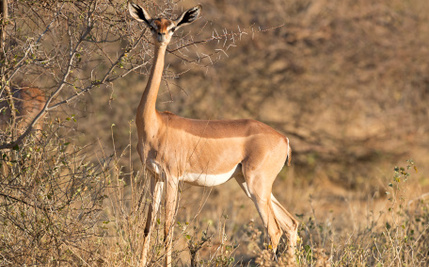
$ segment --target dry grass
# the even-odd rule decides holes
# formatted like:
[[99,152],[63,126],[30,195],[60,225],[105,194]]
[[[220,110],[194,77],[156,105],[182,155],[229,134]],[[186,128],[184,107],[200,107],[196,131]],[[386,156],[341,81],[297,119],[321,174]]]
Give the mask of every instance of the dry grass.
[[[301,237],[295,259],[288,258],[285,249],[280,246],[276,262],[269,250],[267,236],[253,205],[241,192],[239,186],[232,181],[214,189],[182,187],[180,206],[176,222],[173,258],[175,265],[187,266],[193,263],[199,266],[286,266],[296,261],[299,266],[367,266],[401,265],[427,266],[428,260],[429,203],[419,187],[419,173],[413,162],[409,161],[389,172],[379,181],[385,184],[383,195],[343,190],[331,191],[334,187],[328,184],[302,185],[293,181],[294,170],[286,170],[276,184],[274,192],[290,211],[295,212],[301,223],[299,233]],[[131,146],[122,152],[111,156],[111,171],[95,172],[99,167],[89,167],[74,150],[65,150],[64,141],[60,140],[60,149],[48,149],[50,153],[57,151],[61,154],[42,161],[34,158],[39,164],[20,161],[12,162],[12,174],[21,172],[33,175],[20,175],[20,180],[3,180],[2,192],[8,192],[8,196],[2,198],[2,248],[1,252],[3,265],[25,264],[70,265],[135,266],[139,263],[146,209],[149,202],[144,191],[146,174],[139,172],[125,172],[120,159],[129,161],[129,168],[133,170],[131,155],[135,153]],[[159,217],[150,253],[152,265],[157,266],[162,263],[164,253],[163,244],[162,217]],[[52,175],[52,170],[60,170],[57,177]],[[102,150],[98,157],[104,159]],[[42,186],[35,187],[30,185],[35,183]],[[37,147],[28,143],[28,148]],[[39,172],[32,171],[36,166]],[[52,147],[45,143],[46,148]]]
[[[372,195],[367,192],[356,192],[343,190],[335,193],[326,192],[321,195],[320,191],[332,189],[330,185],[310,185],[303,186],[288,182],[290,176],[278,182],[276,187],[288,188],[290,198],[279,189],[274,192],[289,209],[294,211],[301,222],[299,233],[301,237],[295,259],[288,258],[284,247],[280,246],[276,262],[268,247],[268,237],[261,223],[253,203],[242,194],[240,188],[233,181],[212,190],[182,186],[181,201],[176,222],[173,258],[175,265],[182,266],[256,266],[288,266],[296,261],[298,266],[375,266],[396,265],[427,266],[429,259],[428,251],[429,211],[428,196],[422,193],[418,181],[419,175],[413,161],[407,161],[403,167],[396,167],[379,180],[384,183],[383,192]],[[139,201],[142,193],[141,185],[128,187],[117,186],[115,192],[129,191],[118,199],[118,193],[110,194],[111,214],[106,215],[116,232],[105,245],[107,250],[100,250],[106,257],[105,262],[111,265],[132,266],[138,261],[144,222],[144,206]],[[154,267],[163,263],[163,222],[161,217],[158,222],[154,236],[151,256]]]
[[[207,40],[216,32],[243,33],[234,37],[188,47],[177,54],[168,54],[165,84],[161,90],[158,103],[159,110],[170,110],[181,116],[206,119],[251,117],[265,122],[287,135],[292,142],[294,153],[291,167],[285,167],[272,189],[278,200],[299,219],[301,237],[295,260],[298,266],[427,266],[429,262],[429,169],[428,164],[429,98],[428,57],[429,27],[428,4],[427,0],[337,1],[312,0],[287,2],[274,0],[266,1],[203,1],[203,18],[177,40],[179,45],[184,40]],[[147,206],[146,177],[135,149],[134,115],[150,64],[144,64],[151,52],[149,44],[144,42],[131,52],[125,66],[143,64],[141,69],[96,90],[68,109],[52,114],[48,122],[41,139],[28,141],[10,153],[3,153],[3,162],[13,171],[2,175],[0,185],[0,265],[91,266],[136,266],[139,262]],[[280,248],[275,262],[268,248],[269,241],[254,206],[233,180],[213,189],[183,186],[176,222],[173,259],[176,266],[286,266],[295,261],[286,257],[285,248]],[[73,74],[73,84],[64,92],[64,99],[93,82],[87,72],[104,73],[104,65],[90,60],[106,56],[115,59],[120,50],[131,45],[127,40],[138,37],[139,27],[127,25],[125,5],[113,1],[115,7],[97,18],[104,27],[114,20],[103,20],[117,11],[120,18],[110,32],[123,34],[124,39],[97,50],[86,42],[81,54],[98,51],[95,57],[83,57]],[[18,79],[31,83],[37,80],[39,86],[49,93],[58,73],[44,83],[37,77],[47,77],[59,70],[56,65],[40,66],[29,59],[28,75],[17,73]],[[162,265],[164,252],[161,216],[155,231],[150,254],[153,266]],[[154,13],[166,8],[168,13],[193,4],[189,2],[173,3],[167,2],[149,6]],[[202,55],[212,55],[201,62],[189,62]],[[58,56],[67,44],[57,43]],[[17,31],[19,42],[24,44],[25,35]],[[58,27],[58,34],[67,34],[66,27]],[[36,26],[22,19],[18,25]],[[64,13],[69,16],[79,22],[79,16]],[[17,5],[25,15],[26,6]],[[39,11],[48,5],[40,2]],[[34,71],[44,68],[42,76]],[[63,113],[76,115],[67,119]],[[29,12],[35,19],[38,12]],[[83,28],[76,23],[76,31]]]

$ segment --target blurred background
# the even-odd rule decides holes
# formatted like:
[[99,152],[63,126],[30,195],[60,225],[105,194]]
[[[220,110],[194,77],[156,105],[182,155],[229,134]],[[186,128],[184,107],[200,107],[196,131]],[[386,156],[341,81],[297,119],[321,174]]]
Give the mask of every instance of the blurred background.
[[[356,230],[368,220],[368,216],[386,208],[385,204],[395,166],[404,166],[411,158],[416,169],[404,196],[413,199],[424,195],[429,189],[429,6],[428,0],[347,0],[343,1],[311,0],[226,1],[222,0],[180,1],[135,1],[154,15],[175,18],[184,10],[200,3],[203,7],[202,16],[198,21],[176,33],[166,55],[166,66],[157,104],[158,111],[167,110],[184,117],[200,119],[231,119],[248,118],[260,120],[289,137],[293,151],[291,167],[285,167],[274,186],[274,193],[282,204],[303,223],[317,217],[342,235],[351,229]],[[9,7],[11,22],[7,27],[9,72],[2,71],[4,79],[18,86],[28,85],[39,87],[49,96],[53,96],[51,106],[55,105],[44,120],[50,130],[74,145],[86,148],[80,157],[95,165],[111,157],[118,176],[125,186],[122,193],[128,206],[132,206],[130,196],[135,189],[132,184],[142,183],[141,164],[135,149],[136,141],[135,112],[147,80],[153,54],[150,32],[129,17],[125,1],[11,1]],[[216,229],[224,229],[235,242],[244,244],[235,252],[243,259],[254,249],[242,236],[253,227],[253,220],[261,228],[257,212],[235,182],[231,181],[213,189],[184,187],[177,221],[195,221],[195,232],[214,223]],[[326,237],[319,235],[310,246],[329,247]],[[100,217],[105,221],[111,220],[108,212]],[[61,127],[51,127],[60,121]]]
[[[191,36],[194,42],[209,40],[166,55],[164,81],[158,100],[158,110],[168,110],[181,116],[202,119],[227,119],[250,118],[262,121],[288,136],[293,148],[293,171],[298,174],[297,180],[313,183],[318,181],[331,182],[347,190],[377,189],[381,185],[374,181],[385,168],[390,169],[399,162],[412,158],[423,171],[429,159],[428,129],[429,125],[429,86],[428,53],[429,31],[426,1],[329,1],[274,1],[203,1],[202,18],[190,27],[184,29],[181,37]],[[116,150],[127,146],[130,127],[134,134],[133,117],[145,84],[150,63],[139,74],[131,75],[114,83],[108,88],[100,88],[85,97],[85,111],[78,114],[88,117],[80,120],[78,128],[82,135],[82,142],[101,140],[103,144],[109,144],[111,123],[115,124],[114,136]],[[183,1],[170,12],[177,14],[181,10],[198,4],[192,1]],[[166,8],[159,3],[146,3],[152,14],[158,14]],[[183,40],[178,40],[169,47],[171,51],[181,46]],[[209,39],[218,36],[220,40]]]

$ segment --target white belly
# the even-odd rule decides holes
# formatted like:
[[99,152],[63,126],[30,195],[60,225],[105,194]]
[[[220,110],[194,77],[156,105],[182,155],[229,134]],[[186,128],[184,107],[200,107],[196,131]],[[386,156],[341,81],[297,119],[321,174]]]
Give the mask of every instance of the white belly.
[[210,187],[222,184],[226,182],[231,178],[235,171],[237,167],[236,165],[232,170],[226,173],[220,174],[215,174],[193,173],[186,173],[182,176],[180,180],[194,185]]

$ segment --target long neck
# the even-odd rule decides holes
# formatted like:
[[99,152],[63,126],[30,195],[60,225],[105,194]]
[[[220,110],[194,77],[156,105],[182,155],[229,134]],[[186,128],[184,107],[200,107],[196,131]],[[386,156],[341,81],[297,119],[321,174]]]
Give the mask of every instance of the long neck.
[[155,45],[155,54],[154,61],[148,81],[147,85],[143,94],[139,105],[137,111],[137,121],[143,119],[144,124],[149,124],[154,125],[152,120],[156,120],[156,101],[161,81],[164,65],[165,53],[166,49],[166,45],[160,45],[162,46]]

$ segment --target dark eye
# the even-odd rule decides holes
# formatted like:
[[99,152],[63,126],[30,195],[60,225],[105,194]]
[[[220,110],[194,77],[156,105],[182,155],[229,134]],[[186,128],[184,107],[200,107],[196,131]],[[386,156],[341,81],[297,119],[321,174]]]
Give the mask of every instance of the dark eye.
[[169,30],[172,32],[174,32],[176,29],[176,27],[174,27]]

